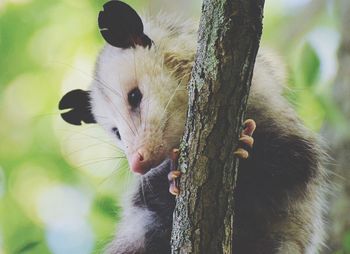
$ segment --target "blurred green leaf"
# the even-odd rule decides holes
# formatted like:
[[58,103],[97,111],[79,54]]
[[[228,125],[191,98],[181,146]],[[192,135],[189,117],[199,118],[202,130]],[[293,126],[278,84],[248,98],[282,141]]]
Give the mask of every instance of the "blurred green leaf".
[[300,61],[300,69],[303,76],[304,81],[304,85],[308,87],[311,87],[315,85],[318,79],[320,71],[320,60],[314,48],[308,43],[306,43],[302,51],[302,55]]
[[345,253],[350,253],[350,232],[348,232],[344,238],[343,245],[344,245],[344,249]]
[[30,242],[25,245],[17,251],[16,250],[15,254],[22,254],[27,253],[27,252],[32,250],[36,248],[40,243],[39,241],[32,241],[34,242]]
[[119,209],[116,205],[116,203],[115,198],[110,197],[112,196],[100,196],[102,197],[98,197],[94,204],[94,209],[100,213],[105,215],[106,216],[112,218],[116,218],[117,215],[119,211]]

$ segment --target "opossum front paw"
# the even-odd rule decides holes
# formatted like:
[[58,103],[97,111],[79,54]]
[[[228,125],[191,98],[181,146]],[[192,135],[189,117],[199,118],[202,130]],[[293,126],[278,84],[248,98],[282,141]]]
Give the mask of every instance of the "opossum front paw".
[[253,148],[254,140],[252,136],[256,128],[256,124],[254,120],[250,119],[248,119],[243,123],[244,127],[242,132],[240,136],[239,143],[239,148],[233,153],[237,156],[242,159],[247,159],[249,156],[248,148],[249,149]]
[[170,182],[169,191],[172,195],[178,196],[180,192],[178,181],[180,176],[182,175],[181,171],[177,170],[173,170],[168,174],[169,184]]
[[178,163],[177,163],[179,155],[179,149],[173,149],[171,156],[171,158],[173,161],[174,168],[172,169],[168,175],[169,184],[170,184],[169,188],[169,192],[173,195],[178,196],[180,192],[179,185],[179,177],[180,177],[182,173],[177,168]]

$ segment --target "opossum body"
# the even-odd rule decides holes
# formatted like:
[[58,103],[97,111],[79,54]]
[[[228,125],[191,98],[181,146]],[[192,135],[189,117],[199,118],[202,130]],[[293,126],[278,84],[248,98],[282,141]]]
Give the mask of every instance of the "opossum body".
[[[66,121],[75,124],[97,122],[114,137],[117,145],[124,150],[132,170],[141,174],[138,186],[125,211],[114,240],[105,252],[110,254],[133,253],[158,254],[170,253],[170,239],[173,211],[175,203],[174,198],[168,191],[169,185],[167,177],[172,161],[168,159],[172,150],[178,147],[184,129],[187,106],[187,88],[196,49],[196,25],[191,22],[181,22],[174,17],[160,15],[145,22],[145,34],[135,13],[130,11],[129,19],[136,18],[130,33],[124,32],[114,37],[107,33],[102,35],[113,46],[106,44],[97,61],[96,70],[96,78],[89,92],[77,90],[65,95],[60,104],[60,109],[73,108],[73,110],[62,115]],[[264,254],[281,253],[285,254],[318,253],[322,247],[324,238],[323,221],[324,196],[326,176],[323,165],[325,156],[314,135],[304,127],[289,104],[282,95],[284,78],[282,65],[267,53],[260,52],[257,58],[248,105],[247,117],[255,120],[257,128],[253,136],[255,142],[248,159],[241,162],[239,171],[235,197],[235,224],[234,248],[236,254]],[[100,17],[100,27],[105,28],[105,20],[102,13]],[[126,8],[131,8],[118,1],[112,1]]]

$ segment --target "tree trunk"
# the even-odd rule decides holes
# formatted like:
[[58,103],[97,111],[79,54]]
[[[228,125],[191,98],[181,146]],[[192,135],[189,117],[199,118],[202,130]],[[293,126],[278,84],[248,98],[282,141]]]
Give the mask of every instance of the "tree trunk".
[[175,209],[172,239],[172,253],[225,253],[232,254],[234,246],[232,246],[234,218],[234,201],[233,197],[238,163],[233,153],[237,148],[239,134],[250,88],[254,65],[262,30],[262,16],[264,0],[204,0],[199,32],[199,46],[190,84],[189,92],[190,96],[188,118],[181,148],[181,153],[179,166],[183,174],[180,185],[181,193],[177,200],[177,204]]
[[350,0],[341,0],[338,1],[341,12],[341,31],[342,39],[338,54],[339,68],[333,91],[333,99],[343,118],[338,122],[336,126],[329,124],[326,128],[325,135],[331,148],[331,153],[334,176],[332,180],[335,186],[330,204],[331,210],[330,216],[329,245],[329,250],[325,253],[332,253],[342,248],[342,243],[346,234],[350,232],[350,181],[350,136],[349,132],[350,120],[350,102],[349,98],[350,92],[350,34],[348,30],[350,26]]

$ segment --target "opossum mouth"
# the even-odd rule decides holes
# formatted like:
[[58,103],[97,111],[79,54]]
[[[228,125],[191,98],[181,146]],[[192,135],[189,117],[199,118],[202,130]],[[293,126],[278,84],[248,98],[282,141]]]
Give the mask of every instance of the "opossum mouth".
[[157,165],[150,168],[146,173],[142,174],[143,177],[146,177],[151,176],[155,174],[161,174],[165,173],[168,174],[173,167],[174,165],[172,160],[168,158],[166,158]]
[[153,160],[145,161],[141,164],[136,162],[131,161],[130,165],[131,170],[135,173],[141,175],[145,175],[149,173],[159,171],[160,168],[165,168],[161,165],[168,164],[169,164],[171,170],[175,170],[178,166],[179,149],[175,148],[174,148],[168,153],[160,154],[158,153],[158,158],[156,158],[157,156],[153,156]]
[[148,166],[141,169],[137,168],[130,167],[130,168],[132,172],[137,174],[138,175],[144,176],[158,172],[164,170],[164,165],[168,165],[169,164],[172,169],[175,165],[174,162],[171,158],[167,157],[160,160],[154,160],[150,162],[149,162]]
[[144,175],[149,172],[152,168],[151,167],[146,169],[131,168],[131,171],[135,173],[140,175]]
[[164,161],[147,161],[149,162],[145,162],[141,165],[142,164],[133,164],[133,162],[131,162],[131,168],[130,166],[131,171],[135,173],[140,175],[144,175],[146,174],[154,168],[158,167]]

